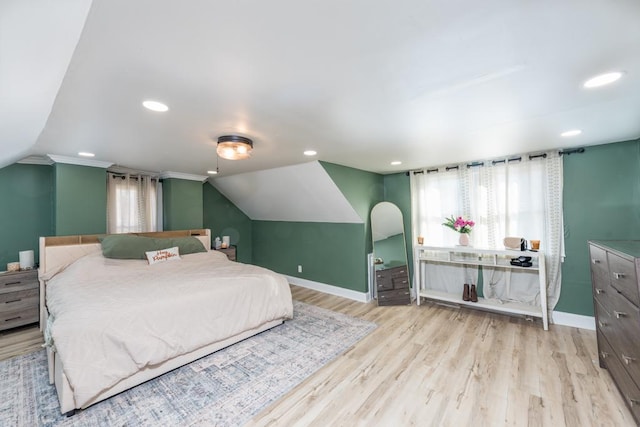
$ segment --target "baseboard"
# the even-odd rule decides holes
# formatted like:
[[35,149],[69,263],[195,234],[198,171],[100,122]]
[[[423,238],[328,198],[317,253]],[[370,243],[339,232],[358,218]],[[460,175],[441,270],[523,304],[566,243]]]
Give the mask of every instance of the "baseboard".
[[554,311],[552,315],[553,319],[553,324],[557,325],[568,326],[583,329],[592,330],[596,330],[595,323],[595,317],[563,312]]
[[371,300],[371,295],[367,292],[361,292],[347,289],[336,286],[313,281],[292,276],[285,275],[289,283],[306,288],[329,294],[350,299],[355,301],[367,303]]

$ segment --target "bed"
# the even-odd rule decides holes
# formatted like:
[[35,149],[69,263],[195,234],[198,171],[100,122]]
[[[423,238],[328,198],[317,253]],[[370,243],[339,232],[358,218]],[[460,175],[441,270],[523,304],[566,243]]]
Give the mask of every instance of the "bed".
[[[211,353],[278,325],[293,316],[292,299],[287,280],[281,275],[260,267],[229,261],[223,253],[210,250],[210,231],[205,229],[126,235],[94,235],[47,237],[40,238],[41,328],[45,330],[50,383],[55,384],[61,412],[71,414],[77,409],[84,408]],[[106,252],[106,241],[120,241],[121,236],[162,245],[168,242],[180,241],[180,250],[185,239],[193,246],[194,237],[203,243],[198,251],[181,253],[179,257],[152,264],[152,259],[122,259]],[[156,254],[167,256],[164,250]]]

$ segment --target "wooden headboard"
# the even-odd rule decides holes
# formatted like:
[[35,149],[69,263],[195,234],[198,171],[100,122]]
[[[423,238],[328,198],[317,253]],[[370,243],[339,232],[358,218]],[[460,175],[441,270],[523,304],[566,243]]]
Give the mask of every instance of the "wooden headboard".
[[[83,256],[94,253],[101,252],[100,238],[109,234],[94,234],[92,235],[56,236],[46,237],[40,237],[39,244],[39,271],[40,285],[40,305],[41,309],[40,328],[43,329],[46,318],[45,298],[46,294],[46,282],[52,273],[59,269],[64,267]],[[192,236],[200,239],[207,250],[211,249],[211,235],[209,229],[195,229],[191,230],[180,230],[155,232],[127,233],[132,235],[163,238]]]

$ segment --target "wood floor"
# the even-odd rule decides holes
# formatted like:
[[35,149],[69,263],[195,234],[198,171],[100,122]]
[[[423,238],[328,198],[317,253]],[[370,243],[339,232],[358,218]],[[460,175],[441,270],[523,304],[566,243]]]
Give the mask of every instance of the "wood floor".
[[[634,422],[607,371],[598,368],[595,332],[553,325],[550,331],[544,332],[540,323],[475,310],[450,308],[428,303],[420,306],[379,307],[374,303],[364,304],[298,287],[292,286],[294,299],[375,322],[378,328],[348,351],[324,367],[252,420],[249,426],[576,426],[635,426]],[[36,327],[0,334],[0,360],[40,348],[42,336]]]
[[378,307],[375,303],[363,304],[293,286],[294,299],[375,322],[379,327],[347,352],[326,366],[252,420],[251,426],[566,426],[636,426],[607,371],[598,367],[595,332],[554,325],[546,333],[539,323],[475,310],[450,308],[428,303],[420,306]]

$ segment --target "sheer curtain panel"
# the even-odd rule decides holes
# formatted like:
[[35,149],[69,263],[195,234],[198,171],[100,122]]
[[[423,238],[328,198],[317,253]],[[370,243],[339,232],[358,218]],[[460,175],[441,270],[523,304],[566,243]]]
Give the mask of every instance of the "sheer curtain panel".
[[[411,172],[412,220],[414,239],[419,235],[424,236],[425,245],[452,247],[457,244],[458,234],[443,226],[444,219],[452,215],[461,216],[474,220],[476,224],[470,236],[472,246],[480,248],[503,249],[503,237],[512,236],[523,237],[528,240],[537,239],[541,241],[541,250],[545,253],[548,287],[548,305],[551,311],[556,304],[560,295],[561,275],[560,265],[563,255],[562,189],[562,158],[556,151],[536,156],[523,156],[516,159],[503,159],[470,165],[464,164],[447,168]],[[540,304],[536,272],[512,275],[510,289],[507,295],[506,279],[504,269],[483,268],[483,297],[507,301],[511,300],[536,305]],[[450,285],[459,287],[459,283]]]
[[157,198],[158,180],[150,176],[142,175],[121,174],[107,173],[107,228],[109,233],[123,233],[157,231]]

